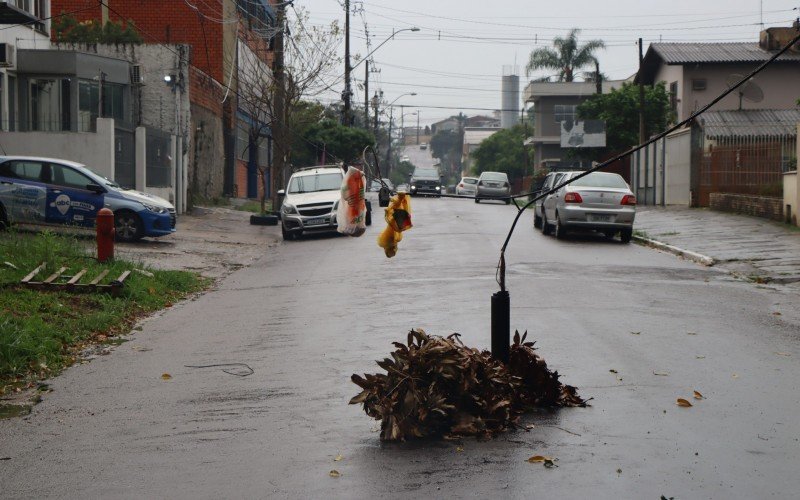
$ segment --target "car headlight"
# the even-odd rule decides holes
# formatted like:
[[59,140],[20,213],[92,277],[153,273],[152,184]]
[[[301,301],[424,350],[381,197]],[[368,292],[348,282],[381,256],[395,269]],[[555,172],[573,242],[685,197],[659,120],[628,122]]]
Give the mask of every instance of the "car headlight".
[[416,185],[415,184],[411,184],[411,186],[410,186],[412,190],[416,189]]
[[142,203],[145,209],[151,212],[159,214],[165,213],[168,211],[167,208],[162,207],[145,203]]
[[297,211],[294,205],[288,204],[284,204],[282,208],[282,213],[289,215],[292,214],[297,214]]
[[438,191],[441,189],[440,186],[436,186],[435,189]]

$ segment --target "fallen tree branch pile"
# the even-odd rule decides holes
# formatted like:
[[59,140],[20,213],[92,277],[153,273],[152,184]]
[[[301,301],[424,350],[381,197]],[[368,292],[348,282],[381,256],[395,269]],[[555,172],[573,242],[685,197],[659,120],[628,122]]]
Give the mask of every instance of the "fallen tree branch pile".
[[534,342],[525,342],[527,332],[521,337],[515,332],[508,365],[492,358],[490,353],[465,346],[456,333],[446,337],[430,336],[420,329],[409,331],[407,344],[393,342],[396,349],[389,357],[376,363],[388,373],[352,375],[352,381],[362,388],[362,392],[350,400],[350,404],[362,403],[368,416],[381,420],[381,440],[393,441],[425,437],[454,437],[471,435],[490,437],[515,425],[520,415],[535,408],[565,406],[586,406],[586,401],[578,396],[576,388],[559,382],[559,374],[548,369],[545,361],[535,353]]

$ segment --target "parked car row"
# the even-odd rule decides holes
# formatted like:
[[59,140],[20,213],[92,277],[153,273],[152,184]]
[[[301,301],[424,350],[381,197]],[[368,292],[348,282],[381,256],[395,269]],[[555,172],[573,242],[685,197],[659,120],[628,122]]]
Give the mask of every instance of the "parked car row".
[[[622,243],[629,243],[632,237],[636,208],[636,198],[623,178],[618,174],[602,172],[592,172],[555,191],[534,204],[533,225],[547,235],[552,231],[558,239],[563,239],[568,231],[581,229],[601,231],[607,238],[612,238],[619,232]],[[578,171],[552,172],[548,174],[542,186],[542,194],[583,173]]]

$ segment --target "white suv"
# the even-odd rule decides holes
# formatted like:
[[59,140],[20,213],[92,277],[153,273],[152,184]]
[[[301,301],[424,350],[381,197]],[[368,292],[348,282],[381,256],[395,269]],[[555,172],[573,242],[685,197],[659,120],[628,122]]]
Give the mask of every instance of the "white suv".
[[[306,232],[313,232],[336,231],[337,226],[336,214],[344,172],[340,166],[318,166],[301,169],[293,173],[289,180],[287,189],[278,191],[278,195],[284,197],[280,211],[282,233],[284,240],[292,239]],[[367,200],[366,224],[371,225],[371,203]]]

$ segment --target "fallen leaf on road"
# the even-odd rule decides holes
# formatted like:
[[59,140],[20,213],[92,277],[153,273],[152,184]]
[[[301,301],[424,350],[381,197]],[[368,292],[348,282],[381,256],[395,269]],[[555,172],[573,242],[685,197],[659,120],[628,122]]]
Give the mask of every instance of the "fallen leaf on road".
[[732,376],[732,378],[739,378],[738,374],[734,373]]
[[456,452],[464,452],[464,447],[462,446],[457,446],[456,448]]
[[779,312],[774,312],[771,314],[778,316],[783,315]]
[[694,394],[694,398],[698,400],[704,399],[704,397],[700,392],[695,390],[693,393]]
[[168,373],[163,373],[161,377],[164,380],[169,380],[173,377]]
[[632,330],[630,333],[634,335],[640,335],[641,333],[641,331],[633,332]]
[[676,405],[683,407],[692,407],[693,405],[687,400],[682,398],[678,398],[676,401]]
[[791,356],[791,353],[785,352],[775,352],[776,355],[784,356],[788,357]]
[[533,424],[528,424],[524,427],[528,430],[535,428],[535,425]]
[[341,461],[344,457],[340,454],[337,454],[337,456],[332,460],[339,462],[337,461]]
[[147,347],[136,345],[135,345],[131,347],[133,350],[142,352],[151,351],[152,349]]
[[555,458],[544,456],[538,455],[534,455],[527,459],[528,462],[533,463],[542,463],[546,461],[553,461],[554,459]]
[[698,334],[695,332],[687,332],[687,335],[691,335],[695,336]]
[[609,372],[616,374],[619,372],[615,369],[610,369]]
[[620,468],[619,468],[616,470],[617,474],[621,474],[622,473],[622,469]]
[[705,359],[705,356],[696,356],[696,359]]
[[653,374],[657,376],[669,376],[669,373],[665,372],[659,372],[653,371]]
[[335,478],[341,477],[340,476],[341,474],[336,470],[332,470],[329,472],[329,476]]

